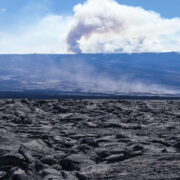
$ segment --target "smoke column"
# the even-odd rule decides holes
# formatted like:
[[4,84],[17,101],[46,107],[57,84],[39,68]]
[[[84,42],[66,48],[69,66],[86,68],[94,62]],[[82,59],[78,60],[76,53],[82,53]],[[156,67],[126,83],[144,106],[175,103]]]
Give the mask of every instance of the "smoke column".
[[68,51],[76,53],[81,53],[81,48],[80,50],[78,41],[79,39],[80,41],[81,37],[85,37],[87,39],[94,33],[98,34],[114,32],[115,34],[117,31],[118,30],[120,32],[121,23],[115,21],[109,17],[108,21],[112,22],[108,24],[107,19],[106,19],[102,17],[96,17],[97,19],[100,23],[98,24],[87,24],[82,20],[80,20],[74,28],[69,32],[67,40],[68,46]]
[[[122,24],[119,19],[118,19],[110,14],[102,13],[94,14],[94,11],[90,12],[92,7],[91,6],[97,7],[101,5],[102,5],[103,2],[107,3],[111,3],[115,4],[115,2],[111,1],[103,1],[101,0],[97,1],[91,0],[86,2],[84,6],[80,5],[81,4],[78,5],[74,8],[75,12],[76,24],[71,30],[68,35],[67,39],[68,47],[68,51],[76,53],[81,53],[81,48],[80,50],[78,40],[82,39],[80,38],[84,36],[87,40],[92,34],[100,34],[109,33],[111,32],[116,33],[120,32],[120,27],[121,29]],[[82,7],[82,13],[81,10],[80,10]],[[86,12],[86,8],[88,9]],[[97,4],[96,5],[96,6],[93,5]]]
[[180,18],[166,19],[161,17],[158,13],[151,11],[147,11],[140,7],[133,7],[119,4],[113,0],[88,0],[83,4],[79,4],[74,7],[74,14],[72,18],[72,24],[67,36],[67,40],[68,52],[77,53],[81,53],[97,52],[101,53],[108,52],[124,52],[128,53],[137,52],[159,52],[180,51]]

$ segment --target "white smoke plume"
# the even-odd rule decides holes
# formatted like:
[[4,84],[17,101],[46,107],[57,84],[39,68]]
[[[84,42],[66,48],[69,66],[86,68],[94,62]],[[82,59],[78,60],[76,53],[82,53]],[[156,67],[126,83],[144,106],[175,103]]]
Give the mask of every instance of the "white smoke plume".
[[72,26],[67,36],[68,52],[78,53],[80,52],[85,53],[124,52],[130,53],[135,52],[161,52],[180,51],[180,18],[166,19],[161,17],[158,13],[151,11],[144,10],[140,7],[133,7],[119,4],[113,0],[88,0],[83,4],[79,4],[74,7],[74,14],[72,22]]

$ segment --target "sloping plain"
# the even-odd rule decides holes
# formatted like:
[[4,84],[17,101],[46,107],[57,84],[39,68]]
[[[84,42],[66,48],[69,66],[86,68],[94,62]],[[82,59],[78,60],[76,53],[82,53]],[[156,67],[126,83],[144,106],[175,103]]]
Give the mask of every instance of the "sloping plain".
[[[54,55],[49,54],[45,55],[41,54],[19,55],[0,55],[0,90],[8,91],[13,90],[45,90],[50,89],[54,90],[84,92],[96,92],[98,85],[99,89],[98,93],[106,93],[108,88],[116,91],[118,90],[111,88],[112,84],[117,84],[118,82],[121,84],[125,83],[125,87],[121,90],[123,85],[119,89],[121,93],[140,93],[138,88],[136,89],[136,84],[140,83],[146,87],[147,86],[146,90],[151,94],[151,85],[157,85],[162,86],[168,89],[178,89],[180,92],[180,54],[176,53],[143,53],[139,54],[94,54]],[[111,86],[105,85],[107,84],[111,84]]]

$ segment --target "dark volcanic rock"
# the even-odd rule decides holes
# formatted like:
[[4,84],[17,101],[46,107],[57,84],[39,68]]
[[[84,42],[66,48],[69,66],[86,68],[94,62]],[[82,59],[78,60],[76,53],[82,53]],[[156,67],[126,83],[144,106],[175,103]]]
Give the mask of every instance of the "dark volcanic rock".
[[127,157],[123,154],[118,154],[120,155],[115,154],[110,156],[109,156],[105,159],[107,162],[108,163],[112,163],[125,160],[126,158]]
[[4,178],[6,176],[6,172],[2,171],[0,171],[0,179]]
[[180,149],[180,141],[174,144],[175,149],[176,147],[179,151]]
[[51,166],[57,163],[57,161],[51,156],[45,156],[47,157],[43,157],[41,160],[42,163],[47,164]]
[[64,158],[60,161],[60,165],[61,164],[63,169],[69,171],[77,170],[78,172],[82,167],[86,166],[93,165],[96,163],[94,162],[93,161],[89,159],[89,157],[83,154],[71,154],[73,155],[69,155]]
[[26,165],[25,161],[17,156],[15,155],[2,155],[4,156],[0,156],[0,167],[5,166],[12,166],[21,167],[25,167]]
[[0,100],[0,179],[6,180],[47,180],[51,179],[56,180],[87,180],[110,179],[115,180],[119,179],[132,180],[136,179],[140,180],[153,179],[180,179],[180,101],[149,101],[105,100],[26,100]]

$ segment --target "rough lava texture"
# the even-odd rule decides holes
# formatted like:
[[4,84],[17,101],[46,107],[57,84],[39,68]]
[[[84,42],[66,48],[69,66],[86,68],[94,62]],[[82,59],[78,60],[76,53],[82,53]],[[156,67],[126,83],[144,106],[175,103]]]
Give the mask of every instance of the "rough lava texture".
[[121,179],[150,180],[163,180],[167,179],[172,180],[176,180],[180,179],[180,101],[153,101],[101,100],[0,100],[0,179],[11,180],[115,180]]

